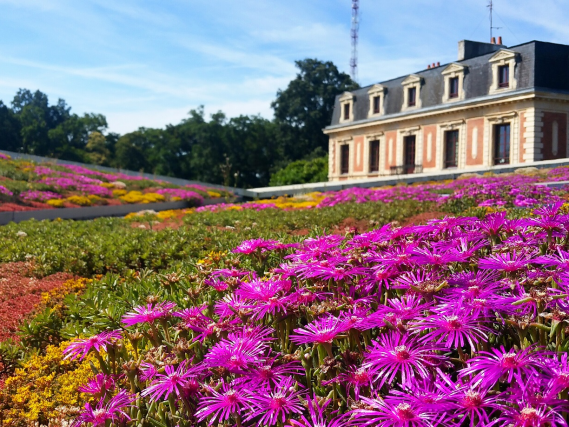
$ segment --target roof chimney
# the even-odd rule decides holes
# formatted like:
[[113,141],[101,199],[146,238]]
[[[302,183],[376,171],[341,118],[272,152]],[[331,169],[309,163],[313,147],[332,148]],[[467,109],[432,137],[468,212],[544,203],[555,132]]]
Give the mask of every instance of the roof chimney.
[[440,67],[440,62],[437,62],[436,66],[439,67]]
[[496,44],[496,39],[497,38],[493,37],[491,39],[491,44]]
[[500,37],[499,35],[497,43],[498,45],[502,45],[503,44],[502,39],[501,35]]
[[431,65],[429,63],[427,69],[431,69]]
[[463,40],[458,42],[458,61],[464,60],[494,52],[500,49],[499,45],[494,45],[490,43],[478,42],[466,40]]
[[435,63],[433,62],[431,67],[434,68],[435,68]]

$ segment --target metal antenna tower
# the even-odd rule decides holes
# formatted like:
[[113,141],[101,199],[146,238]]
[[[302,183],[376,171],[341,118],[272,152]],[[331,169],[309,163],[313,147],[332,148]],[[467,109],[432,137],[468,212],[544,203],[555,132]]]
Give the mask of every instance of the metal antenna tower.
[[359,22],[359,0],[352,0],[352,10],[351,33],[351,55],[350,64],[351,76],[352,80],[357,81],[357,71],[358,55],[357,46],[358,42]]
[[490,41],[492,41],[493,37],[493,29],[500,29],[503,27],[494,27],[493,24],[493,0],[489,0],[489,3],[487,7],[489,8],[490,24]]

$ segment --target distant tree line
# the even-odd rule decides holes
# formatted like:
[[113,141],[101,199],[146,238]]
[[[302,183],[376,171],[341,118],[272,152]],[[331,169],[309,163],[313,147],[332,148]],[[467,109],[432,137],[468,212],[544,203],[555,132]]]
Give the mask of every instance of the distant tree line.
[[274,111],[274,120],[268,120],[261,117],[243,115],[229,119],[220,111],[206,118],[202,107],[190,111],[187,118],[174,125],[167,125],[164,129],[142,128],[123,135],[107,131],[108,125],[104,115],[91,113],[80,116],[71,112],[71,108],[60,98],[56,104],[49,105],[47,94],[20,88],[9,106],[0,101],[0,148],[13,151],[177,177],[233,186],[246,187],[312,182],[326,179],[328,139],[321,130],[331,122],[335,95],[358,87],[348,75],[339,71],[332,62],[324,62],[314,59],[295,61],[299,72],[286,89],[278,91],[271,105]]

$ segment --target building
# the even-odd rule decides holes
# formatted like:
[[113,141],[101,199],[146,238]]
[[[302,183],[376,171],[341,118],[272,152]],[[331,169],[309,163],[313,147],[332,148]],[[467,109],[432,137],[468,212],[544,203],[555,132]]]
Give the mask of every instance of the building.
[[336,98],[332,122],[324,131],[329,137],[329,181],[359,178],[371,178],[384,175],[442,171],[446,169],[464,170],[508,164],[515,165],[538,161],[568,157],[569,149],[568,128],[569,98],[569,46],[535,41],[507,48],[498,38],[498,43],[484,43],[464,40],[459,42],[458,61],[443,65],[435,64],[422,71],[343,94]]

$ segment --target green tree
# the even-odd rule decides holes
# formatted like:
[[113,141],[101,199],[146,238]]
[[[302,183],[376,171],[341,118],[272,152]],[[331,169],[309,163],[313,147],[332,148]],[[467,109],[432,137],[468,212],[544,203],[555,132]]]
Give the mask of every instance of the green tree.
[[19,151],[22,145],[21,134],[20,136],[21,129],[20,122],[12,110],[0,101],[0,147],[3,149],[13,151]]
[[291,162],[285,167],[279,170],[270,177],[270,186],[277,186],[327,181],[328,177],[328,156],[319,157],[309,160],[299,160]]
[[303,158],[319,147],[327,151],[328,137],[322,133],[322,129],[330,124],[334,105],[335,97],[343,92],[353,90],[359,87],[347,74],[340,72],[336,66],[330,61],[325,62],[315,59],[305,59],[294,62],[299,70],[295,79],[291,81],[285,90],[278,90],[276,99],[271,105],[274,110],[275,121],[279,126],[279,137],[286,159],[295,160]]
[[105,135],[98,131],[94,131],[89,134],[87,143],[85,147],[88,154],[88,159],[90,163],[101,165],[108,165],[111,153],[107,147]]

